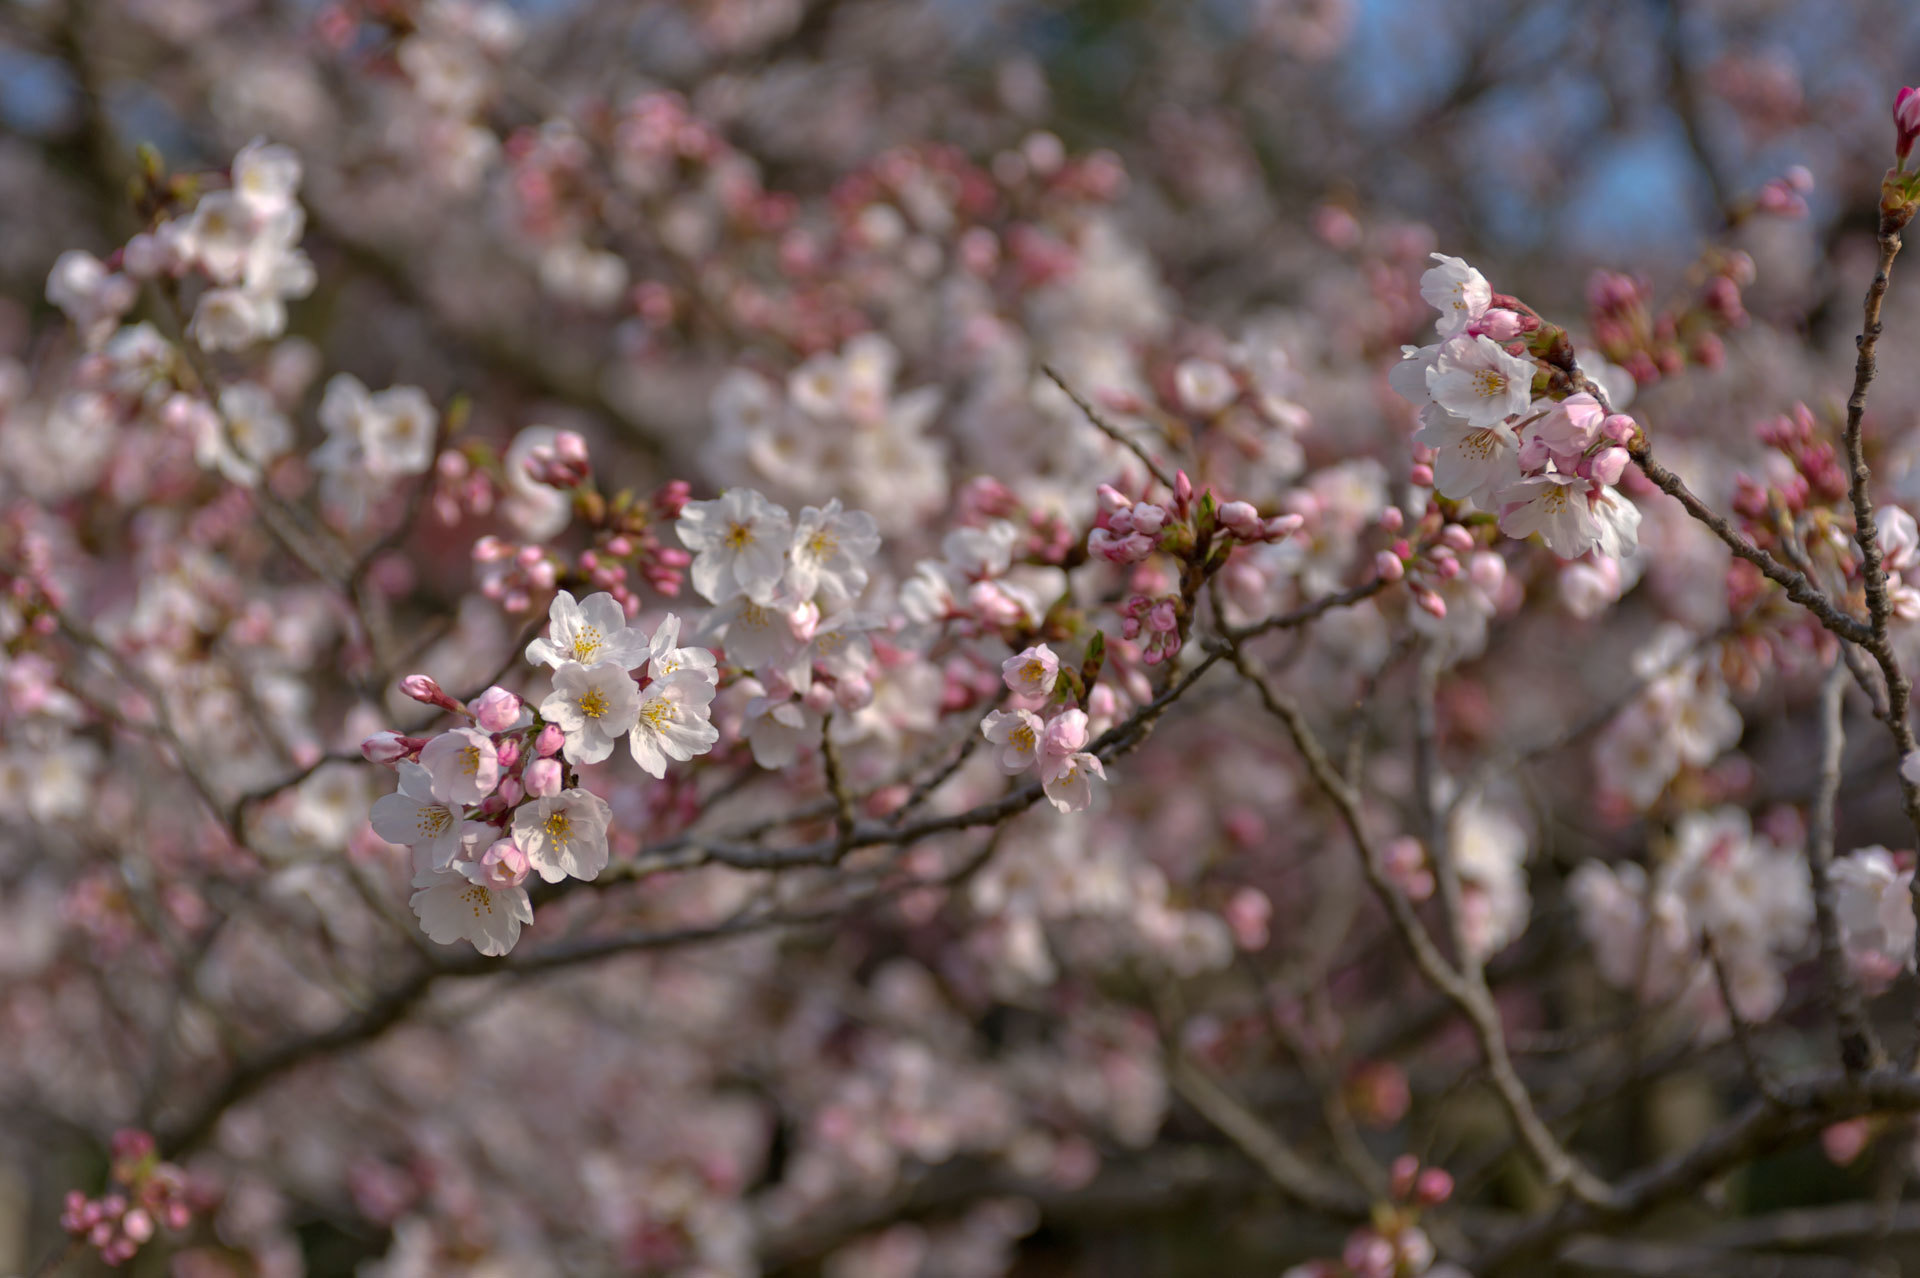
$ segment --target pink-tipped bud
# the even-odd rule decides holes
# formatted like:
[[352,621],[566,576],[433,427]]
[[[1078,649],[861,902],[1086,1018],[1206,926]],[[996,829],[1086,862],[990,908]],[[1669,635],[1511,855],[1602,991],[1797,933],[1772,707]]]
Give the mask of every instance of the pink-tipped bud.
[[1283,540],[1303,527],[1305,523],[1305,516],[1295,513],[1272,517],[1263,522],[1261,533],[1261,539],[1268,542],[1275,542]]
[[1102,483],[1097,490],[1097,498],[1102,512],[1111,515],[1130,509],[1133,503],[1129,498],[1110,485]]
[[1395,1159],[1390,1169],[1390,1188],[1393,1198],[1403,1200],[1407,1198],[1413,1193],[1420,1169],[1419,1159],[1410,1154],[1404,1154]]
[[470,708],[479,726],[489,733],[505,732],[513,727],[522,713],[523,703],[519,696],[496,685],[488,689],[470,703]]
[[1633,418],[1624,414],[1612,414],[1603,421],[1600,432],[1601,436],[1623,446],[1630,443],[1637,431],[1637,424]]
[[1402,579],[1405,573],[1405,564],[1399,556],[1390,551],[1382,550],[1375,555],[1375,571],[1380,578],[1388,582],[1396,582]]
[[835,697],[840,708],[849,712],[858,712],[872,703],[874,692],[871,682],[863,676],[853,675],[838,679],[835,690]]
[[815,681],[802,696],[802,704],[809,710],[817,714],[823,714],[835,706],[835,693],[833,688],[825,683]]
[[1405,517],[1401,509],[1390,505],[1382,513],[1379,521],[1381,528],[1389,533],[1397,533],[1404,527]]
[[564,733],[559,725],[550,723],[545,726],[536,739],[534,749],[535,755],[539,758],[545,759],[559,751],[564,743]]
[[1527,330],[1524,318],[1515,311],[1503,308],[1491,308],[1472,326],[1474,332],[1485,335],[1503,344],[1512,340]]
[[464,707],[450,697],[430,675],[414,674],[406,677],[400,682],[400,690],[407,696],[422,703],[464,716],[467,712]]
[[1236,500],[1225,503],[1218,509],[1218,519],[1221,525],[1237,537],[1249,541],[1258,540],[1261,535],[1262,524],[1257,508],[1250,503]]
[[559,793],[562,787],[563,771],[559,761],[548,756],[535,760],[526,767],[522,775],[526,792],[529,796],[539,798],[550,797]]
[[589,453],[586,442],[578,432],[563,429],[554,437],[553,445],[555,454],[561,461],[577,464],[583,464],[589,461]]
[[1174,488],[1175,509],[1182,517],[1188,512],[1193,498],[1193,484],[1183,469],[1177,473]]
[[361,743],[361,753],[366,760],[379,764],[391,765],[416,753],[420,745],[392,730],[383,730],[372,735]]
[[1475,544],[1472,534],[1463,526],[1456,524],[1449,524],[1442,529],[1439,540],[1441,544],[1458,553],[1465,553],[1471,551]]
[[1425,463],[1416,463],[1411,468],[1409,478],[1412,485],[1422,488],[1432,487],[1434,477],[1432,467]]
[[1894,120],[1897,128],[1896,155],[1903,169],[1913,149],[1916,138],[1920,136],[1920,88],[1902,87],[1897,93],[1893,111]]
[[1603,449],[1592,458],[1590,472],[1591,478],[1598,484],[1610,486],[1618,483],[1630,459],[1627,449],[1615,446]]
[[1415,1200],[1425,1206],[1433,1206],[1446,1201],[1451,1197],[1454,1189],[1454,1181],[1451,1175],[1442,1168],[1430,1167],[1420,1172],[1414,1187]]
[[1417,605],[1437,619],[1444,619],[1447,614],[1447,607],[1443,599],[1436,593],[1429,589],[1415,589],[1414,595]]
[[1150,503],[1139,503],[1134,506],[1131,513],[1134,531],[1149,536],[1156,535],[1165,525],[1168,519],[1168,512],[1161,506]]

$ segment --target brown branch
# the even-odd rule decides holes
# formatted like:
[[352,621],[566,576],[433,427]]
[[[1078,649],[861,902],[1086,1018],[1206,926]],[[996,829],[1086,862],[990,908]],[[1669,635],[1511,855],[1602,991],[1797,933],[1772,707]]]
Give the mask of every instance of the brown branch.
[[1628,445],[1630,455],[1644,475],[1661,490],[1679,501],[1691,516],[1714,533],[1738,557],[1756,566],[1766,577],[1782,587],[1790,599],[1808,609],[1831,632],[1844,639],[1866,646],[1873,636],[1869,625],[1844,611],[1817,588],[1805,574],[1786,565],[1755,544],[1696,495],[1674,474],[1653,457],[1649,439],[1640,431]]
[[1339,773],[1297,705],[1260,675],[1239,647],[1229,641],[1224,646],[1239,674],[1254,687],[1267,711],[1283,723],[1319,789],[1334,803],[1361,857],[1365,875],[1422,975],[1466,1016],[1481,1046],[1490,1078],[1522,1142],[1552,1185],[1568,1187],[1580,1202],[1606,1203],[1613,1191],[1563,1147],[1539,1115],[1523,1082],[1519,1079],[1506,1045],[1499,1010],[1491,995],[1483,970],[1467,961],[1464,971],[1454,969],[1440,952],[1432,936],[1386,870],[1380,849],[1366,830],[1357,791]]
[[1698,1192],[1703,1185],[1728,1171],[1840,1121],[1863,1116],[1920,1111],[1920,1077],[1904,1071],[1878,1070],[1851,1077],[1842,1072],[1813,1074],[1777,1085],[1778,1102],[1761,1097],[1688,1149],[1618,1181],[1612,1199],[1602,1204],[1569,1199],[1557,1210],[1526,1223],[1475,1258],[1468,1268],[1478,1276],[1538,1274],[1540,1262],[1573,1233],[1624,1228],[1667,1202]]
[[1369,1209],[1368,1198],[1309,1163],[1275,1131],[1221,1085],[1175,1048],[1168,1060],[1168,1078],[1174,1091],[1257,1165],[1284,1194],[1304,1206],[1341,1220],[1365,1219]]

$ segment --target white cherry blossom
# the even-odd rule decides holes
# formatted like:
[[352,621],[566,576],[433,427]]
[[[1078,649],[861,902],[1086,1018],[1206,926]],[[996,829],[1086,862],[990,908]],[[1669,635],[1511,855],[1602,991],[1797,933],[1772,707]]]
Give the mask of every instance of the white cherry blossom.
[[649,659],[648,638],[640,631],[628,626],[626,614],[610,593],[598,592],[578,601],[568,591],[558,591],[549,607],[549,626],[546,636],[532,640],[524,652],[529,663],[557,668],[568,663],[590,666],[605,663],[627,671],[638,667]]
[[617,739],[633,727],[641,710],[640,691],[631,676],[612,662],[587,666],[572,661],[562,663],[553,673],[554,691],[539,705],[541,716],[559,726],[565,735],[563,751],[568,761],[577,764],[596,763],[608,757]]
[[376,834],[390,843],[416,848],[435,869],[445,868],[459,855],[463,830],[462,808],[435,794],[431,775],[425,767],[408,759],[397,762],[398,791],[382,797],[372,805],[370,820]]
[[1472,427],[1487,426],[1525,411],[1531,403],[1531,389],[1535,368],[1531,360],[1510,354],[1496,342],[1484,336],[1454,337],[1443,344],[1426,376],[1432,400],[1450,414],[1466,419]]
[[683,761],[710,751],[720,735],[709,719],[715,688],[699,671],[685,670],[655,682],[642,691],[636,719],[629,733],[629,748],[638,766],[656,778],[664,777],[667,759]]
[[604,800],[587,790],[575,788],[547,797],[530,799],[514,813],[513,840],[524,851],[533,870],[550,883],[569,877],[592,881],[605,868],[608,858],[607,832],[612,810]]
[[789,513],[752,489],[733,488],[713,501],[687,503],[675,527],[682,543],[695,554],[689,571],[695,588],[712,603],[720,603],[742,592],[756,601],[770,600],[786,573],[786,558],[793,531]]

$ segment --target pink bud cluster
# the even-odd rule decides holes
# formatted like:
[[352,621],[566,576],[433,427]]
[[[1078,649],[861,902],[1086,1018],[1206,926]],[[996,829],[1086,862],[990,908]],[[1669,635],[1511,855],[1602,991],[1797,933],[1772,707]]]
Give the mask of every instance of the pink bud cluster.
[[511,821],[513,809],[528,797],[539,798],[558,793],[565,781],[560,762],[552,757],[562,749],[563,733],[556,724],[536,725],[525,711],[525,703],[518,695],[498,686],[491,687],[464,705],[450,696],[428,675],[416,673],[401,680],[400,690],[412,699],[470,721],[473,726],[455,729],[432,738],[410,737],[393,730],[379,731],[361,742],[361,754],[369,761],[392,767],[403,761],[417,761],[434,773],[440,764],[435,756],[473,748],[479,761],[469,779],[475,792],[462,800],[478,805],[475,819],[503,827]]
[[111,1174],[115,1188],[94,1199],[76,1190],[68,1193],[60,1221],[64,1230],[96,1250],[102,1262],[115,1268],[133,1258],[161,1227],[176,1231],[187,1228],[192,1216],[185,1176],[176,1166],[159,1160],[154,1137],[143,1131],[124,1129],[113,1136]]
[[1143,561],[1160,547],[1159,535],[1167,525],[1169,514],[1165,507],[1145,502],[1136,503],[1111,486],[1102,484],[1098,492],[1101,512],[1099,524],[1088,535],[1088,550],[1093,556],[1116,564],[1131,564]]
[[1769,508],[1776,495],[1787,512],[1797,515],[1813,505],[1822,505],[1840,500],[1848,493],[1848,478],[1832,441],[1805,403],[1797,404],[1792,414],[1766,419],[1754,428],[1760,442],[1785,457],[1789,465],[1785,472],[1773,475],[1764,483],[1744,474],[1737,476],[1737,489],[1733,504],[1735,511],[1755,525],[1754,532],[1770,541],[1773,535],[1769,522]]
[[[678,595],[692,556],[682,547],[663,544],[655,530],[677,518],[690,493],[686,481],[672,481],[657,492],[638,512],[612,511],[595,496],[586,513],[598,523],[594,544],[572,555],[542,540],[518,543],[490,533],[475,540],[471,553],[478,570],[481,592],[511,614],[531,612],[537,599],[563,587],[610,593],[630,617],[639,611],[641,601],[632,581],[636,575],[657,593],[670,597]],[[541,473],[550,477],[573,473],[571,450],[556,449]]]
[[[1708,369],[1720,367],[1726,355],[1721,334],[1749,323],[1741,291],[1753,282],[1757,272],[1751,256],[1738,250],[1713,250],[1703,262],[1704,280],[1697,295],[1662,312],[1654,312],[1651,286],[1646,281],[1613,272],[1596,271],[1588,283],[1589,324],[1595,342],[1607,359],[1626,368],[1642,386],[1681,372],[1689,363]],[[1795,176],[1789,175],[1780,191],[1764,197],[1777,207],[1767,211],[1791,212],[1786,198],[1800,199]]]
[[1441,1204],[1451,1197],[1455,1186],[1451,1175],[1438,1167],[1423,1168],[1413,1155],[1405,1155],[1394,1161],[1389,1174],[1393,1203],[1377,1208],[1373,1222],[1351,1233],[1338,1260],[1311,1261],[1287,1271],[1283,1278],[1397,1278],[1436,1273],[1436,1249],[1418,1222],[1421,1209]]
[[1144,640],[1141,659],[1146,665],[1157,665],[1176,656],[1182,645],[1178,624],[1178,599],[1170,596],[1157,598],[1136,594],[1121,607],[1123,637],[1131,641]]

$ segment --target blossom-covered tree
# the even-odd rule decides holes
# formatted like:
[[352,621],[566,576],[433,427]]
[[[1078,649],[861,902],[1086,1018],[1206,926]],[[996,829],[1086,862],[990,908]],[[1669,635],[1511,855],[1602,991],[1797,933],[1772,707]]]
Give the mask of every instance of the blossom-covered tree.
[[[0,1270],[289,1275],[1268,1273],[1300,1278],[1699,1272],[1896,1272],[1914,1253],[1920,1030],[1913,1019],[1920,786],[1909,673],[1920,660],[1920,385],[1904,359],[1920,307],[1894,266],[1919,198],[1920,91],[1897,87],[1915,20],[1896,5],[1610,5],[1605,43],[1584,13],[1431,0],[1411,23],[1334,0],[1206,6],[715,0],[515,7],[465,0],[281,4],[54,0],[0,18],[0,190],[0,797]],[[1656,108],[1671,147],[1653,160],[1620,157]],[[1674,185],[1658,236],[1620,206]]]

